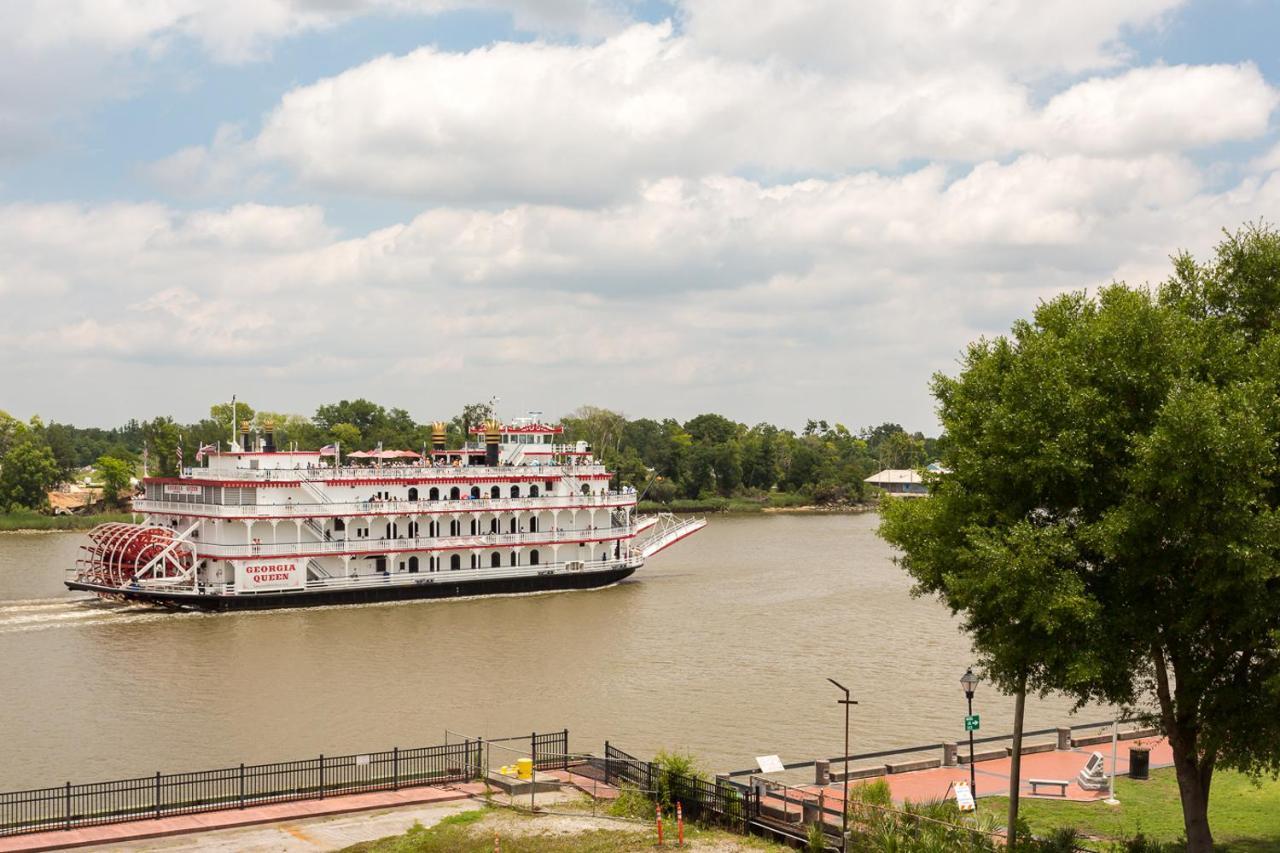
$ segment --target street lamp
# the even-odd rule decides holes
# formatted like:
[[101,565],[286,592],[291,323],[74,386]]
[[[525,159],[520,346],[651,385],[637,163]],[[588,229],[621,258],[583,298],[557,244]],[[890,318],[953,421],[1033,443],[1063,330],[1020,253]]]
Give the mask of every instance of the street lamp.
[[[973,672],[970,666],[960,680],[963,689],[967,700],[969,717],[973,716],[973,698],[979,679]],[[976,776],[974,764],[974,741],[973,728],[967,724],[969,743],[970,791],[974,799],[976,812]]]
[[844,699],[837,700],[837,704],[843,704],[845,712],[844,747],[843,758],[844,769],[843,778],[842,822],[841,851],[847,850],[848,832],[847,826],[848,818],[849,764],[849,714],[850,706],[858,703],[850,698],[850,690],[828,676],[827,680],[844,693]]

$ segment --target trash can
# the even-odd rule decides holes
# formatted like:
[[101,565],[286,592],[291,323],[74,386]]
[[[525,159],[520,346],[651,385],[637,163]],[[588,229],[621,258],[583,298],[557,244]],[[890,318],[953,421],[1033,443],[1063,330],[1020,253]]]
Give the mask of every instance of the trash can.
[[1145,780],[1149,779],[1150,756],[1149,748],[1142,746],[1134,746],[1129,748],[1129,778],[1134,779]]

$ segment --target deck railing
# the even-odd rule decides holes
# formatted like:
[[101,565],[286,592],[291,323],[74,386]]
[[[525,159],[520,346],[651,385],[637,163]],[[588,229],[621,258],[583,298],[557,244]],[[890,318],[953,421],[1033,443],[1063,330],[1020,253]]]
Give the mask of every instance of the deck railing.
[[591,543],[630,538],[637,533],[634,525],[578,530],[561,529],[550,531],[518,533],[490,533],[435,537],[397,538],[360,538],[325,541],[226,544],[197,541],[192,543],[199,556],[216,559],[242,559],[259,556],[268,557],[300,555],[310,556],[364,554],[404,553],[417,551],[464,550],[509,546]]
[[569,465],[543,464],[535,461],[512,465],[490,466],[344,466],[336,469],[331,467],[230,468],[214,467],[186,467],[180,472],[183,478],[277,482],[302,480],[327,481],[385,479],[455,479],[459,477],[559,477],[565,475],[590,476],[608,473],[603,465],[595,462]]
[[535,497],[428,500],[369,500],[342,502],[338,501],[321,503],[288,501],[268,504],[211,504],[138,498],[133,501],[133,511],[141,513],[168,513],[222,517],[272,519],[276,518],[343,517],[363,515],[408,516],[458,512],[535,510],[540,511],[623,507],[635,505],[636,493],[609,492],[605,494],[585,495],[547,495]]

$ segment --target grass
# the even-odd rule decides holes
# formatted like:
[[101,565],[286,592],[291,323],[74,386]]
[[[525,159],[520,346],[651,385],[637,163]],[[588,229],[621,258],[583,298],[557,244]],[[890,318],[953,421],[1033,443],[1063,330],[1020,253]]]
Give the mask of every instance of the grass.
[[[1137,781],[1122,777],[1116,779],[1116,796],[1121,805],[1109,806],[1102,802],[1078,803],[1040,799],[1021,799],[1019,812],[1038,835],[1060,827],[1075,826],[1085,835],[1119,841],[1141,833],[1151,840],[1175,841],[1183,835],[1182,814],[1175,774],[1171,767],[1152,771],[1150,781]],[[1280,853],[1280,781],[1265,778],[1258,787],[1246,776],[1232,771],[1220,771],[1214,774],[1211,791],[1209,817],[1215,840],[1220,849],[1232,853]],[[1007,815],[1007,798],[993,797],[981,799],[980,809]]]
[[674,512],[678,513],[701,512],[756,513],[769,509],[781,509],[804,508],[819,506],[810,498],[802,494],[786,492],[773,492],[761,497],[716,497],[697,499],[676,499],[667,504],[645,499],[639,503],[639,511],[647,513],[656,512]]
[[[588,829],[569,834],[538,832],[537,823],[541,818],[520,813],[487,808],[451,815],[428,829],[417,824],[403,835],[360,843],[344,849],[341,853],[490,853],[494,848],[494,834],[498,834],[503,853],[636,853],[655,849],[656,834],[652,825],[641,824],[635,825],[622,824],[620,828]],[[756,838],[746,838],[721,831],[687,824],[685,828],[685,845],[693,849],[709,847],[719,850],[784,851],[788,849]],[[668,846],[674,846],[676,828],[674,822],[664,822]]]
[[99,524],[109,522],[130,522],[134,517],[128,512],[115,513],[104,513],[84,516],[72,515],[55,516],[29,511],[19,511],[11,513],[0,513],[0,531],[36,531],[89,529]]

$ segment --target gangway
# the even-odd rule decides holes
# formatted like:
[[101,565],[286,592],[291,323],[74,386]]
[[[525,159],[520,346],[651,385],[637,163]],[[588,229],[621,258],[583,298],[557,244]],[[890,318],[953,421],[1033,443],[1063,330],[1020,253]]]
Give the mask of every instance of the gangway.
[[654,521],[648,525],[649,535],[636,546],[644,558],[649,558],[678,541],[696,532],[706,526],[706,519],[697,517],[683,518],[670,513],[662,513],[654,517]]

